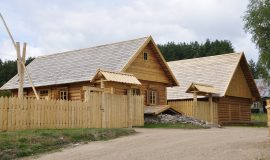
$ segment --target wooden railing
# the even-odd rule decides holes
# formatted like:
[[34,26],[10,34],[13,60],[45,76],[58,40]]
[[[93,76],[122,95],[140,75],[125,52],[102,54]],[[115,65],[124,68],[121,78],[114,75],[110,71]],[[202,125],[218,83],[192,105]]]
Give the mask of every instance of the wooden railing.
[[171,107],[184,115],[190,116],[193,117],[207,121],[213,123],[218,123],[217,110],[217,103],[213,102],[211,108],[208,101],[197,101],[197,105],[195,108],[194,105],[193,100],[185,100],[183,101],[168,101],[168,105],[172,106]]
[[88,100],[84,102],[78,101],[49,100],[24,99],[0,97],[0,131],[5,131],[29,129],[50,128],[123,128],[131,126],[141,126],[144,124],[143,113],[144,107],[143,100],[143,96],[132,96],[122,95],[104,94],[104,98],[101,92],[92,92],[88,94]]

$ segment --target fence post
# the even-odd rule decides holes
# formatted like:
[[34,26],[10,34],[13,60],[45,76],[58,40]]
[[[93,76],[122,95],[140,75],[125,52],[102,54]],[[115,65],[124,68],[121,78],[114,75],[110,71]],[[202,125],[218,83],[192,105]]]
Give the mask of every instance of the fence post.
[[267,106],[266,106],[268,117],[268,123],[269,137],[270,135],[270,100],[266,100],[266,102]]

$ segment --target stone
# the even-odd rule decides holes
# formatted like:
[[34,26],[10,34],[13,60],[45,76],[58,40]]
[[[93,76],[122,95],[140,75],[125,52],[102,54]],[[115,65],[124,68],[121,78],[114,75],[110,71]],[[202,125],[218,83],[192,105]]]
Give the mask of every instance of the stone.
[[177,115],[179,114],[174,115],[164,114],[159,114],[161,115],[153,116],[145,116],[145,124],[159,124],[157,123],[166,124],[172,124],[179,123],[190,124],[203,127],[204,128],[209,128],[214,126],[203,120],[198,119],[193,117],[190,117],[182,115]]

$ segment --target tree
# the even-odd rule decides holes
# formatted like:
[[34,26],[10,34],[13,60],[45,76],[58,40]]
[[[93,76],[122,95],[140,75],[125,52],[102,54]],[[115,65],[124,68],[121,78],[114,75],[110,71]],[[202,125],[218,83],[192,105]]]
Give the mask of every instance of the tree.
[[[2,61],[0,58],[0,87],[2,86],[9,80],[14,76],[17,74],[17,64],[16,60],[14,60]],[[0,96],[9,96],[10,94],[10,92],[8,91],[0,91]],[[33,57],[29,57],[26,61],[26,65],[30,63],[30,62],[34,60],[34,58]]]
[[247,9],[246,14],[243,19],[245,23],[244,27],[246,31],[247,32],[251,33],[253,42],[255,42],[255,43],[258,48],[260,53],[259,58],[260,64],[261,62],[260,67],[264,68],[266,74],[263,74],[264,78],[265,78],[269,79],[270,61],[270,9],[270,0],[250,0]]
[[201,44],[196,41],[188,43],[180,43],[176,44],[175,42],[169,42],[166,44],[159,44],[158,46],[167,61],[179,60],[192,58],[209,56],[221,54],[234,52],[234,50],[230,41],[224,40],[220,40],[210,41],[208,38],[205,43],[201,43]]
[[253,76],[253,78],[257,79],[258,77],[257,70],[257,66],[255,62],[251,59],[251,60],[248,61],[249,67],[251,72]]

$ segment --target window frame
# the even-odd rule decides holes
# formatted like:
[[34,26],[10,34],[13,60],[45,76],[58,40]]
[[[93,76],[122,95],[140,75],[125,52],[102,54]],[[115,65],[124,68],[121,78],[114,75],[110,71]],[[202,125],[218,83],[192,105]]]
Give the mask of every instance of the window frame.
[[141,95],[141,91],[140,88],[131,88],[131,95],[136,95],[137,96]]
[[149,101],[148,99],[149,105],[156,105],[157,103],[157,95],[158,95],[156,90],[149,90],[148,93],[148,97]]
[[59,99],[62,100],[68,100],[68,91],[66,90],[60,90],[59,93]]
[[143,56],[144,61],[147,61],[148,59],[148,54],[149,53],[145,52],[144,51]]

